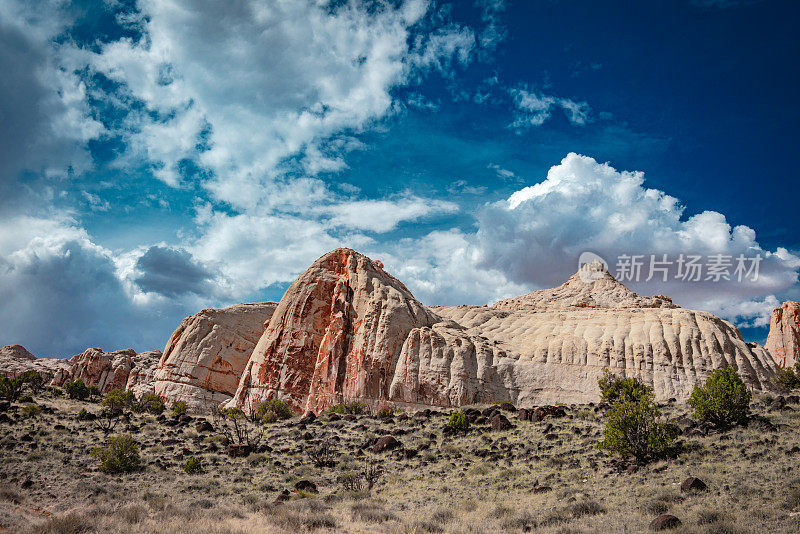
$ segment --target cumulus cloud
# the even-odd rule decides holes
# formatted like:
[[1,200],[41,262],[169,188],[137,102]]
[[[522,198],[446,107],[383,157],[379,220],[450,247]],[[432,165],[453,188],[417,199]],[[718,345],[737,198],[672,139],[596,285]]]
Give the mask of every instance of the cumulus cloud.
[[346,166],[340,154],[358,147],[330,142],[342,132],[359,132],[396,110],[392,89],[411,83],[432,69],[447,73],[455,65],[468,63],[476,40],[470,29],[451,23],[435,25],[426,18],[432,11],[428,1],[410,0],[398,5],[349,2],[335,6],[292,1],[269,2],[252,0],[232,4],[213,2],[140,2],[142,39],[122,39],[107,44],[92,58],[91,67],[120,84],[144,108],[128,120],[124,134],[141,157],[154,163],[158,177],[172,186],[180,183],[179,163],[189,157],[213,172],[207,187],[215,199],[241,209],[252,209],[257,205],[277,206],[273,194],[274,180],[294,168],[307,176],[340,170]]
[[92,163],[85,142],[99,137],[103,132],[103,126],[91,117],[91,112],[86,102],[86,87],[78,75],[69,69],[60,68],[75,49],[68,43],[58,43],[54,41],[69,25],[69,19],[59,2],[44,2],[40,4],[1,2],[0,7],[0,91],[0,192],[3,196],[0,205],[17,202],[22,190],[16,183],[19,172],[27,171],[49,177],[66,175],[69,167],[74,174],[89,169]]
[[395,228],[402,221],[414,221],[435,214],[446,214],[458,211],[458,206],[452,202],[437,200],[427,200],[417,197],[404,197],[406,198],[383,200],[359,200],[340,203],[324,208],[324,212],[331,215],[330,223],[334,225],[361,230],[377,232],[387,232]]
[[118,274],[118,266],[112,252],[93,243],[87,233],[68,219],[21,216],[2,221],[3,231],[0,235],[0,316],[0,344],[21,343],[38,356],[61,356],[81,352],[89,344],[109,349],[132,347],[138,350],[160,348],[177,323],[176,319],[196,310],[200,302],[160,298],[139,306]]
[[[608,261],[612,272],[619,275],[620,256],[639,255],[648,263],[652,254],[656,259],[676,262],[680,256],[700,255],[705,265],[714,256],[730,257],[729,280],[707,280],[707,269],[698,282],[675,279],[677,264],[669,265],[666,283],[659,271],[647,282],[649,273],[644,267],[639,281],[627,278],[624,283],[644,294],[660,293],[670,295],[681,305],[711,311],[736,321],[743,326],[762,326],[780,295],[796,284],[800,259],[785,249],[765,250],[760,246],[752,229],[745,226],[731,226],[723,214],[708,210],[686,218],[680,200],[659,190],[644,187],[644,173],[621,171],[585,156],[570,153],[557,165],[551,168],[543,181],[515,192],[508,199],[487,205],[478,215],[477,232],[471,233],[455,230],[445,234],[435,233],[428,237],[423,248],[420,243],[402,244],[396,249],[398,257],[408,255],[416,260],[397,262],[396,268],[414,280],[409,285],[423,292],[428,302],[451,302],[452,294],[471,295],[474,303],[512,295],[519,290],[555,286],[576,271],[580,254],[586,251],[597,253]],[[749,259],[761,255],[758,277],[746,276],[741,281],[733,274],[739,254]]]

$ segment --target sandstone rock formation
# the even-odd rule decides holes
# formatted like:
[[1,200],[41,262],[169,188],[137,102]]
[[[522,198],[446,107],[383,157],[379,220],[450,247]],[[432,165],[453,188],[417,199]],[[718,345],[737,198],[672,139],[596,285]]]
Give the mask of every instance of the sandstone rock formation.
[[22,345],[16,344],[7,345],[0,348],[0,358],[4,358],[26,360],[34,360],[37,358]]
[[131,390],[138,396],[147,391],[152,391],[152,377],[161,354],[160,350],[137,353],[132,349],[106,352],[98,348],[89,348],[82,353],[69,358],[37,358],[20,345],[10,345],[0,349],[0,373],[9,376],[16,376],[28,370],[34,370],[49,378],[48,385],[60,386],[70,381],[81,379],[89,386],[97,386],[103,394],[115,388]]
[[[88,385],[96,385],[102,394],[115,389],[130,389],[146,381],[148,374],[152,376],[155,367],[161,355],[161,351],[150,351],[137,353],[132,349],[126,349],[108,352],[98,348],[88,348],[83,353],[73,356],[69,361],[69,366],[58,371],[50,384],[60,386],[67,382],[81,379]],[[139,393],[144,390],[140,388]]]
[[184,319],[168,341],[154,376],[153,391],[167,401],[184,400],[192,410],[203,410],[216,406],[232,397],[236,390],[243,370],[257,342],[278,303],[265,302],[263,303],[241,304],[222,309],[207,309]]
[[11,377],[17,376],[28,370],[35,370],[44,376],[54,376],[64,369],[68,368],[69,364],[69,360],[65,359],[47,358],[37,358],[21,345],[15,344],[5,346],[0,349],[0,374]]
[[320,258],[289,287],[249,359],[234,397],[227,405],[250,409],[264,398],[283,397],[298,410],[319,411],[344,400],[357,399],[374,405],[383,400],[412,405],[454,406],[496,400],[526,405],[587,402],[598,400],[597,378],[605,368],[639,378],[653,386],[657,399],[688,397],[694,385],[715,368],[726,364],[736,369],[751,388],[768,389],[777,366],[762,348],[744,341],[735,326],[708,313],[682,309],[665,296],[641,297],[617,282],[600,264],[588,265],[592,278],[575,275],[561,286],[498,302],[492,306],[424,307],[402,283],[384,271],[382,265],[350,249],[338,249]]
[[780,367],[790,367],[800,362],[800,302],[788,301],[772,311],[769,332],[765,347]]

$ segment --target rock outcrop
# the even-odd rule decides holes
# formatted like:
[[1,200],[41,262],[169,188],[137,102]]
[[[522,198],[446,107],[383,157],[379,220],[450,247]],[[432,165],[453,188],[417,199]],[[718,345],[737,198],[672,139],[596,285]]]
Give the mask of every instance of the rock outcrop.
[[590,402],[599,399],[597,379],[604,369],[639,378],[653,386],[657,399],[688,397],[694,385],[716,367],[733,366],[752,389],[769,389],[777,366],[762,348],[745,342],[735,326],[709,313],[682,309],[665,296],[641,297],[617,282],[600,264],[588,265],[592,277],[576,274],[561,286],[498,302],[492,306],[424,307],[398,279],[385,272],[380,264],[350,249],[338,249],[320,258],[289,287],[247,363],[235,395],[227,405],[250,409],[263,399],[284,397],[298,410],[319,411],[345,400],[355,399],[372,404],[387,400],[402,404],[452,406],[495,400],[525,405]]
[[780,367],[790,367],[800,362],[800,302],[788,301],[772,311],[769,332],[765,347]]
[[155,367],[161,355],[161,351],[150,351],[137,353],[132,349],[128,349],[106,352],[99,348],[88,348],[83,353],[73,356],[69,361],[69,367],[61,370],[55,375],[51,383],[58,386],[70,381],[81,380],[88,385],[97,386],[101,393],[105,394],[113,389],[120,389],[125,390],[131,388],[141,384],[147,380],[147,375],[152,376]]
[[183,400],[194,410],[206,410],[231,398],[236,390],[242,373],[255,346],[277,306],[274,302],[240,304],[221,309],[207,309],[184,319],[168,340],[154,377],[152,387],[156,394],[168,401]]
[[5,359],[28,360],[34,360],[37,358],[22,345],[16,344],[7,345],[0,348],[0,358]]
[[17,376],[28,370],[34,370],[45,376],[54,376],[63,370],[69,367],[69,360],[65,359],[49,358],[37,358],[24,347],[18,344],[3,346],[0,350],[0,374],[11,377]]
[[50,376],[49,385],[61,386],[70,381],[81,379],[89,386],[97,386],[101,393],[106,393],[112,389],[133,390],[139,397],[143,392],[152,391],[152,378],[161,354],[160,350],[137,353],[132,349],[127,349],[108,352],[98,348],[88,348],[82,353],[69,358],[36,358],[20,345],[12,345],[0,349],[0,373],[10,376],[16,376],[28,370],[34,370],[45,376]]

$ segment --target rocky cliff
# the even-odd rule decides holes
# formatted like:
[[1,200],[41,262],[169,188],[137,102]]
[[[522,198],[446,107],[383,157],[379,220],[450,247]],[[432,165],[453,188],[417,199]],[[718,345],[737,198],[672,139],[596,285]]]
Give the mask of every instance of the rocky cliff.
[[776,362],[782,367],[790,367],[800,362],[800,302],[788,301],[772,311],[768,337],[765,346]]
[[241,375],[256,344],[275,310],[277,303],[263,303],[241,304],[222,309],[207,309],[184,319],[168,340],[154,377],[153,388],[156,394],[168,401],[183,400],[194,410],[208,409],[231,398],[237,388]]
[[453,406],[495,400],[509,400],[522,405],[560,402],[573,403],[595,401],[599,396],[596,381],[604,369],[640,378],[652,386],[658,399],[683,398],[714,368],[728,364],[738,371],[752,389],[769,389],[777,366],[762,348],[746,343],[733,325],[710,314],[677,307],[667,296],[643,297],[625,288],[598,264],[588,267],[595,272],[589,278],[576,274],[561,286],[498,302],[492,306],[424,307],[402,283],[384,271],[382,265],[350,249],[338,249],[320,258],[289,287],[249,359],[234,397],[227,405],[249,409],[263,399],[282,396],[298,410],[319,411],[344,400],[357,399],[374,404],[384,400],[413,405]]
[[98,348],[88,348],[82,353],[69,358],[37,358],[18,344],[0,348],[0,373],[12,376],[16,376],[27,370],[34,370],[45,376],[50,376],[49,385],[61,386],[67,382],[82,379],[88,386],[97,386],[102,393],[106,393],[112,389],[132,390],[139,395],[143,392],[152,391],[152,378],[161,354],[160,350],[137,353],[132,349],[127,349],[108,352]]
[[151,377],[161,355],[161,351],[149,351],[137,353],[132,349],[128,349],[106,352],[99,348],[88,348],[83,353],[73,356],[69,361],[69,366],[61,369],[56,373],[50,384],[60,386],[67,382],[82,379],[86,385],[96,385],[102,394],[115,389],[128,389],[138,385],[146,388],[148,375]]

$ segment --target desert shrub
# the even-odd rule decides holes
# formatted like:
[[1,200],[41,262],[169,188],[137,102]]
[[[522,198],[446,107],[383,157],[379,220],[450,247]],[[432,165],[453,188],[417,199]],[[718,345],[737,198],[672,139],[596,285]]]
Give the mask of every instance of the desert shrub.
[[599,444],[601,448],[617,454],[623,458],[633,457],[639,461],[646,461],[662,457],[666,454],[676,437],[677,431],[674,425],[660,421],[661,414],[649,394],[637,400],[617,401],[613,408],[608,415],[608,419],[604,431],[604,440]]
[[153,393],[144,394],[137,404],[137,411],[149,413],[155,415],[160,415],[165,409],[165,404],[161,398]]
[[0,376],[0,398],[9,402],[14,402],[18,400],[22,393],[25,383],[21,378],[22,377],[11,378],[4,376]]
[[273,399],[266,401],[261,401],[256,408],[255,412],[258,419],[263,419],[264,415],[269,411],[274,412],[278,419],[290,419],[294,414],[290,406],[285,401],[278,399]]
[[108,434],[112,432],[118,422],[118,419],[122,412],[110,407],[103,407],[94,421],[94,425],[105,434]]
[[192,456],[186,460],[182,468],[188,474],[195,474],[203,472],[203,466],[202,459],[197,456]]
[[21,397],[20,396],[19,402],[22,403],[33,403],[34,401],[33,397],[30,395],[25,395]]
[[451,414],[447,424],[448,427],[457,430],[464,431],[469,430],[470,422],[468,417],[464,411],[456,411]]
[[248,416],[239,408],[226,408],[222,409],[213,409],[212,416],[216,432],[231,444],[254,448],[261,442],[264,434],[264,426],[260,421]]
[[188,404],[184,401],[178,400],[173,403],[172,408],[172,413],[175,415],[181,415],[186,413],[188,409]]
[[751,396],[742,380],[732,368],[721,368],[714,370],[702,386],[696,385],[687,403],[693,410],[695,417],[703,421],[709,422],[721,428],[726,428],[746,420],[748,412]]
[[90,401],[100,397],[101,393],[99,387],[95,385],[91,385],[93,386],[89,386],[89,399]]
[[379,407],[376,413],[376,417],[379,419],[387,419],[393,416],[394,412],[391,406],[387,403],[382,403]]
[[780,369],[776,374],[774,381],[779,386],[788,389],[795,389],[800,388],[800,363],[796,363],[794,368],[789,367]]
[[45,381],[45,377],[38,372],[34,370],[28,370],[21,374],[18,378],[22,380],[23,384],[28,387],[33,394],[38,394],[43,386]]
[[64,386],[65,391],[70,399],[83,400],[88,399],[89,395],[89,389],[81,378],[74,381],[66,383]]
[[113,389],[107,393],[106,397],[102,400],[102,406],[103,406],[113,412],[120,414],[126,409],[131,408],[135,403],[135,398],[132,392],[128,391],[127,392],[120,389]]
[[22,409],[22,415],[26,417],[36,417],[41,414],[42,410],[41,406],[34,404],[26,406]]
[[262,423],[265,424],[272,424],[278,421],[278,417],[276,413],[272,410],[267,410],[263,415],[261,419]]
[[87,418],[88,414],[87,410],[84,408],[83,408],[78,412],[77,417],[78,420],[83,420]]
[[345,409],[344,404],[336,404],[338,405],[331,406],[327,411],[328,414],[343,414],[345,413]]
[[121,435],[108,438],[104,447],[93,449],[92,453],[100,462],[99,468],[102,472],[109,473],[121,473],[134,471],[140,467],[141,462],[136,441],[131,436],[125,435]]
[[328,441],[324,441],[317,446],[306,449],[307,456],[308,456],[314,466],[319,468],[328,467],[332,467],[336,465],[336,461],[339,456],[336,450],[332,447]]
[[377,503],[373,502],[356,502],[351,507],[352,516],[354,520],[359,520],[363,522],[374,523],[383,523],[389,521],[398,520],[397,516],[391,512],[384,509]]
[[625,402],[631,400],[637,400],[647,396],[652,396],[652,389],[633,377],[625,378],[615,375],[606,368],[602,377],[598,379],[598,385],[600,389],[602,401],[612,405],[619,401]]

